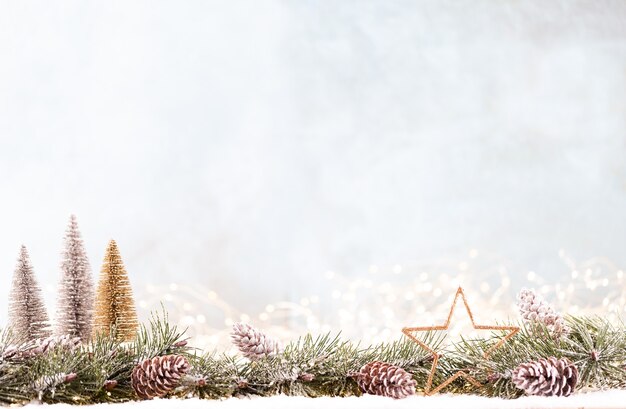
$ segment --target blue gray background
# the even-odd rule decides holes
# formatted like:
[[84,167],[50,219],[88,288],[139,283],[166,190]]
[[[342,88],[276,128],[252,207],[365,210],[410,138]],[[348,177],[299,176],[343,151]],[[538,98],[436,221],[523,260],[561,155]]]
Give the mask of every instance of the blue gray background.
[[619,1],[183,1],[1,1],[0,9],[0,324],[6,320],[6,294],[20,244],[26,243],[47,298],[53,304],[63,232],[70,212],[77,214],[95,272],[98,268],[108,239],[116,238],[135,287],[168,283],[203,284],[244,310],[326,289],[320,277],[327,269],[358,278],[373,264],[391,266],[425,259],[455,257],[473,248],[499,255],[509,261],[514,276],[531,270],[558,281],[570,274],[557,255],[562,248],[578,260],[601,255],[624,267],[626,257],[626,3]]

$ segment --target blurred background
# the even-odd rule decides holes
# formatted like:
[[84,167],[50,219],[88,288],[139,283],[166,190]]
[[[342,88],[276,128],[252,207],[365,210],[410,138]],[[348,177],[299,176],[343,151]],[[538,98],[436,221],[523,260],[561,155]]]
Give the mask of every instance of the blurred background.
[[182,2],[146,1],[0,1],[0,325],[6,324],[7,295],[20,244],[26,244],[53,317],[63,233],[71,213],[76,213],[96,277],[108,239],[117,239],[144,319],[163,302],[174,320],[214,344],[231,321],[242,320],[286,330],[344,330],[349,335],[371,339],[398,334],[400,326],[418,323],[445,308],[457,285],[461,284],[477,306],[476,317],[513,316],[514,296],[523,285],[537,288],[564,310],[623,313],[625,306],[626,210],[626,3],[619,1],[194,1]]

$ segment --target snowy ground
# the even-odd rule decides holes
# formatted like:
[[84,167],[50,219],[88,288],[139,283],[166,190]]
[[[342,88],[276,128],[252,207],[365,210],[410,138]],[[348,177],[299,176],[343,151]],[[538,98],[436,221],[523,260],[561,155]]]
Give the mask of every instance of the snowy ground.
[[[237,399],[229,399],[221,401],[213,401],[193,399],[182,400],[158,400],[120,404],[126,406],[135,406],[141,409],[159,409],[163,408],[192,409],[222,408],[227,409],[245,409],[249,408],[260,409],[266,408],[277,409],[292,409],[323,408],[327,409],[346,408],[372,409],[376,408],[445,409],[453,408],[508,409],[530,409],[534,408],[567,409],[609,409],[626,408],[626,390],[609,391],[580,394],[566,398],[553,398],[525,397],[514,400],[506,400],[473,396],[441,395],[430,397],[418,396],[396,401],[391,399],[374,396],[343,398],[320,398],[316,399],[280,396],[265,398]],[[71,405],[56,405],[55,409],[76,409]]]

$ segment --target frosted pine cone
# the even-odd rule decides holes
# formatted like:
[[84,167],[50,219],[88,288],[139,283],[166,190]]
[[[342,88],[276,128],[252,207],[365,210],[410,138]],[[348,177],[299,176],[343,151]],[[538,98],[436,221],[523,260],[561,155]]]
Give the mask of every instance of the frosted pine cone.
[[522,289],[518,295],[518,306],[521,314],[524,319],[530,322],[539,322],[546,326],[550,333],[557,337],[559,337],[567,333],[567,329],[564,321],[561,315],[557,313],[551,305],[543,300],[532,290],[526,289]]
[[401,399],[415,394],[416,382],[409,373],[399,367],[386,363],[378,361],[374,361],[362,367],[356,376],[357,383],[362,392],[375,395],[390,397],[397,399]]
[[578,371],[575,365],[566,358],[558,359],[554,357],[521,364],[513,371],[512,380],[516,387],[523,390],[529,395],[548,396],[569,396],[575,389],[578,379]]
[[182,377],[189,371],[190,365],[186,359],[180,355],[168,355],[166,356],[158,356],[151,359],[146,359],[135,367],[131,376],[131,384],[137,395],[142,399],[149,399],[165,396],[179,385]]
[[281,351],[281,347],[279,341],[269,337],[255,328],[245,323],[237,323],[233,325],[233,329],[231,335],[231,339],[233,343],[240,351],[244,356],[252,360],[255,360],[275,355]]
[[37,379],[32,383],[32,387],[38,394],[38,399],[41,400],[46,392],[50,392],[51,395],[54,396],[57,387],[62,384],[71,382],[77,378],[77,374],[73,373],[68,374],[64,373],[60,373],[53,375],[47,375]]

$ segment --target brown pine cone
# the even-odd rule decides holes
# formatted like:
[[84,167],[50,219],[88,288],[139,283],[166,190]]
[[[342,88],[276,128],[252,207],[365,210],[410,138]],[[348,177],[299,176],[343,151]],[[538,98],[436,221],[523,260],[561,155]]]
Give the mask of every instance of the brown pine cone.
[[416,382],[409,373],[399,367],[386,363],[378,361],[374,361],[363,366],[355,377],[362,392],[375,395],[390,397],[397,399],[401,399],[415,394]]
[[529,395],[548,396],[569,396],[575,389],[578,379],[578,371],[575,365],[566,358],[558,359],[554,357],[521,364],[513,371],[512,380],[516,387],[523,390]]
[[182,355],[167,355],[165,356],[158,356],[151,359],[146,359],[135,367],[131,376],[131,384],[137,395],[142,399],[151,399],[155,397],[162,397],[166,395],[178,386],[182,377],[185,375],[190,368],[188,361]]

